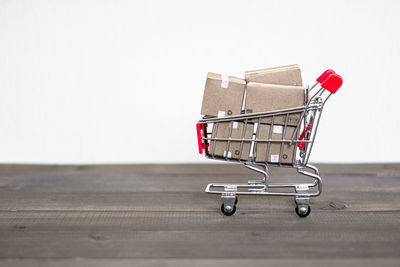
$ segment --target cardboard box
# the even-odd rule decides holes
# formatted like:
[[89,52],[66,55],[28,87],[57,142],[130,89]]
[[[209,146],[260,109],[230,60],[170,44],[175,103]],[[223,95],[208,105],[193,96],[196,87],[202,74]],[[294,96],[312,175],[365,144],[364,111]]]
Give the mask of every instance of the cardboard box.
[[[229,149],[227,150],[228,141],[215,141],[215,151],[214,148],[214,141],[210,141],[209,152],[210,156],[214,150],[214,155],[224,157],[227,155],[228,158],[239,159],[239,155],[241,160],[246,160],[249,158],[251,143],[251,141],[244,141],[242,147],[242,153],[240,157],[240,151],[241,141],[230,141]],[[246,130],[244,134],[245,139],[252,139],[254,126],[253,124],[247,124],[246,129],[244,126],[245,124],[241,122],[222,122],[218,124],[218,131],[215,123],[213,127],[212,138],[228,138],[231,130],[231,138],[235,138],[242,139],[244,129]]]
[[[268,142],[256,142],[255,146],[256,152],[256,162],[280,163],[288,164],[292,164],[296,143],[291,144],[289,143],[280,143],[270,142],[269,151],[268,150]],[[296,127],[292,126],[287,126],[285,133],[285,138],[283,138],[284,127],[280,125],[273,125],[271,135],[271,140],[291,140],[292,136],[296,129]],[[268,140],[270,135],[271,125],[265,124],[260,124],[258,130],[258,135],[257,140],[261,139]],[[283,146],[282,151],[281,155],[281,147]]]
[[201,112],[202,115],[215,116],[222,117],[230,115],[238,115],[241,113],[246,83],[244,79],[242,79],[230,76],[223,76],[219,74],[212,73],[208,73],[204,92],[202,105]]
[[[247,84],[247,90],[245,104],[246,115],[248,113],[265,112],[279,110],[304,106],[305,96],[305,89],[301,86],[291,86],[257,83],[251,82]],[[293,113],[288,118],[288,125],[297,125],[301,117],[301,113]],[[275,116],[274,123],[284,125],[286,117],[284,114],[279,116]],[[272,118],[265,118],[260,121],[263,123],[272,123]]]
[[254,82],[272,84],[277,84],[295,86],[302,86],[302,81],[300,67],[296,64],[294,65],[290,65],[278,67],[268,68],[250,71],[245,71],[245,76],[246,82]]

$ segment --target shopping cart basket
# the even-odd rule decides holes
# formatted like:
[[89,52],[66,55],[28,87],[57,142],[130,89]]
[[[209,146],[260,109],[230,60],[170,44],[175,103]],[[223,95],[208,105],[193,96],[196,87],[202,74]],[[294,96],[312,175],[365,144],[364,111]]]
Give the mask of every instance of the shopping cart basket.
[[[197,123],[197,135],[200,155],[204,150],[206,158],[241,163],[247,168],[263,175],[262,179],[240,184],[234,184],[212,183],[207,185],[205,192],[215,194],[221,194],[222,201],[221,210],[223,214],[229,216],[235,213],[238,200],[237,195],[245,195],[294,196],[296,206],[295,211],[301,218],[310,215],[310,197],[315,197],[321,194],[322,182],[318,169],[308,162],[315,138],[322,111],[325,103],[342,85],[342,78],[332,70],[327,70],[319,77],[311,88],[306,87],[305,92],[314,92],[310,98],[307,93],[305,106],[296,108],[223,117],[205,117]],[[269,166],[291,167],[296,169],[298,173],[311,178],[309,183],[269,183]],[[281,138],[273,138],[276,129]],[[297,116],[298,123],[293,125],[293,119]],[[218,135],[219,129],[225,133],[225,135]],[[278,151],[271,155],[272,150]]]

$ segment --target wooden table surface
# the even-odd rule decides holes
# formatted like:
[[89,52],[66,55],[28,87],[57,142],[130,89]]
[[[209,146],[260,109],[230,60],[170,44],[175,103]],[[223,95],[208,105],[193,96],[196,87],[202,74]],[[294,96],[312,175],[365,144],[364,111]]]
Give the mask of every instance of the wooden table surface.
[[[323,192],[321,196],[312,200],[312,214],[306,218],[299,218],[294,212],[294,198],[282,197],[262,197],[240,196],[236,214],[230,217],[223,216],[220,212],[221,199],[217,196],[204,193],[206,184],[212,182],[242,182],[259,177],[240,165],[230,164],[186,165],[112,165],[76,166],[0,165],[0,266],[127,266],[135,264],[142,266],[360,266],[400,266],[400,164],[364,164],[336,165],[318,164],[323,180]],[[293,169],[273,168],[272,179],[279,182],[302,179]]]

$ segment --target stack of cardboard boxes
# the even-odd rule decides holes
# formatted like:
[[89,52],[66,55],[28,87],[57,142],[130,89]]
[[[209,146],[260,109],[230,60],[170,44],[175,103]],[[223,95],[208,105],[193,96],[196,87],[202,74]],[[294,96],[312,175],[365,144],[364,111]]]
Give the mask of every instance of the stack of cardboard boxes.
[[[208,73],[204,93],[201,114],[207,116],[224,117],[234,115],[271,111],[304,106],[307,100],[307,94],[302,84],[300,68],[296,65],[263,69],[245,72],[245,79],[212,73]],[[253,140],[257,134],[257,139],[290,140],[301,117],[301,113],[290,114],[286,120],[286,115],[275,116],[271,130],[272,118],[263,118],[258,124],[258,119],[249,120],[246,127],[243,121],[231,122],[223,122],[213,125],[211,138],[227,138]],[[292,163],[293,159],[294,144],[282,143],[273,143],[269,145],[265,142],[243,141],[230,141],[229,149],[226,141],[210,142],[209,153],[213,155],[243,160],[248,160],[251,155],[256,162],[283,163]],[[250,148],[254,146],[254,151]]]

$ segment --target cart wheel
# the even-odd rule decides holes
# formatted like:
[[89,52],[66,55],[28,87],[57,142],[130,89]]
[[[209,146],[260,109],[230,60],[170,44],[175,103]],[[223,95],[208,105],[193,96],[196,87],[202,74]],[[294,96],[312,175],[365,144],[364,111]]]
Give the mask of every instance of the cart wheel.
[[306,217],[310,214],[311,210],[310,206],[308,205],[298,205],[300,206],[296,206],[295,210],[297,215],[300,217]]
[[224,204],[221,205],[221,210],[224,215],[229,216],[233,215],[235,213],[236,209],[236,205],[230,206],[226,206],[226,208]]

